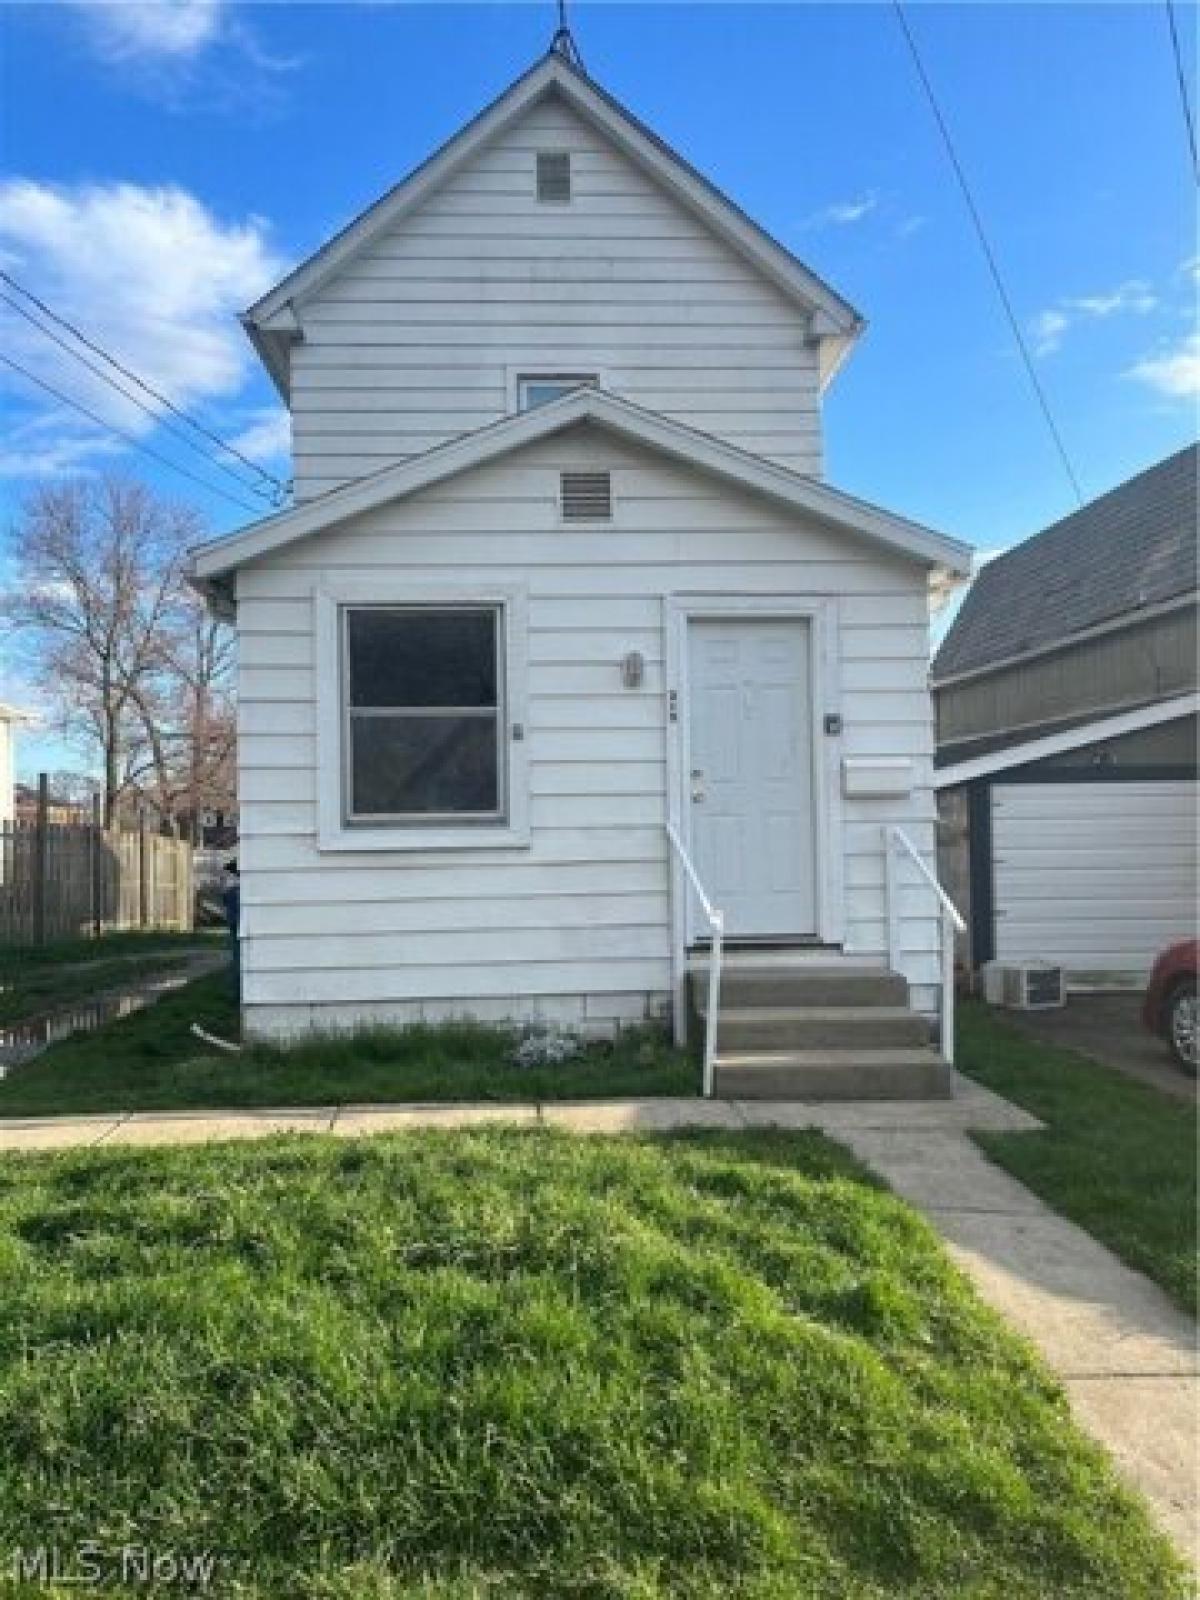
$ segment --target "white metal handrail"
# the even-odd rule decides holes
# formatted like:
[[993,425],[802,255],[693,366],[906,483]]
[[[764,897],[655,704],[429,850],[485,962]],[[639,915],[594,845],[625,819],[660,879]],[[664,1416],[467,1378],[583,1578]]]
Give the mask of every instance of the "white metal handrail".
[[702,1088],[704,1097],[712,1097],[717,1039],[718,1014],[723,947],[724,920],[722,912],[713,906],[704,890],[694,866],[673,824],[666,822],[666,830],[669,840],[679,859],[708,923],[712,940],[708,973],[708,990],[705,1029]]
[[966,930],[966,922],[949,896],[907,835],[897,826],[889,825],[884,827],[885,881],[887,908],[889,960],[893,970],[900,971],[901,945],[899,891],[896,854],[901,850],[917,868],[926,885],[933,891],[939,904],[941,947],[941,993],[940,1042],[943,1059],[952,1066],[954,1060],[954,968],[955,934]]

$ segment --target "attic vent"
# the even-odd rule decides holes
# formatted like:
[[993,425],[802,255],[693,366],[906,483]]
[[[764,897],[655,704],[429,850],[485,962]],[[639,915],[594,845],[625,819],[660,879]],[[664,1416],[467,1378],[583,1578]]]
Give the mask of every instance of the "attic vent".
[[570,155],[566,152],[538,152],[536,160],[537,198],[540,203],[568,203],[571,198],[571,176]]
[[561,499],[562,517],[564,521],[611,521],[612,514],[611,474],[607,471],[568,470],[561,473]]

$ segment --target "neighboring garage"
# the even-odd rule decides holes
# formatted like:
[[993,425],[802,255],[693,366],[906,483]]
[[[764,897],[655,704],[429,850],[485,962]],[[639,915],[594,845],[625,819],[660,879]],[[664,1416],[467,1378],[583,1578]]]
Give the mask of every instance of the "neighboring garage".
[[981,567],[937,653],[932,672],[937,732],[935,763],[941,877],[970,925],[958,956],[974,970],[993,958],[1012,966],[1043,960],[1063,968],[1073,986],[1141,984],[1162,947],[1197,933],[1197,711],[1200,706],[1200,599],[1197,528],[1200,524],[1200,448],[1192,444],[1139,473]]
[[962,953],[973,968],[995,957],[1006,962],[1045,961],[1064,967],[1072,987],[1141,985],[1161,948],[1196,935],[1199,890],[1196,731],[1200,697],[1189,695],[937,770],[935,777],[943,826],[942,864],[951,892],[969,919],[969,949]]
[[1005,961],[1045,960],[1064,967],[1075,981],[1143,980],[1162,947],[1193,933],[1197,901],[1196,781],[1164,780],[998,783],[991,786],[994,956]]

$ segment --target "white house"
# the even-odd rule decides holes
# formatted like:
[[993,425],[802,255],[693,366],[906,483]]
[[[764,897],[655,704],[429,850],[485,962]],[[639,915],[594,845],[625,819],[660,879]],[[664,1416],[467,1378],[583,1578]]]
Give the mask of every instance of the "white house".
[[[194,577],[238,627],[243,986],[246,1028],[259,1035],[468,1013],[484,1019],[546,1019],[594,1031],[664,1013],[685,1029],[687,967],[703,967],[712,927],[686,876],[693,868],[727,938],[717,1082],[749,1092],[914,1093],[941,1087],[923,1018],[938,1011],[942,914],[920,867],[933,863],[932,718],[927,684],[929,595],[968,570],[968,548],[823,483],[821,396],[863,327],[852,308],[568,61],[552,51],[425,163],[252,307],[244,324],[293,414],[296,507],[197,550]],[[889,836],[896,884],[887,898]]]

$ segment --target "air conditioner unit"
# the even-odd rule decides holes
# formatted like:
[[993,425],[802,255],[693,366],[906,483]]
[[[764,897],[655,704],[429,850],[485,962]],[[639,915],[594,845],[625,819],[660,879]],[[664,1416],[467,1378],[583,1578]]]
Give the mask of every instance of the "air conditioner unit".
[[1063,968],[1050,963],[1033,961],[1014,963],[993,961],[985,964],[983,970],[985,1000],[991,1005],[1023,1010],[1043,1010],[1063,1007],[1067,998]]

